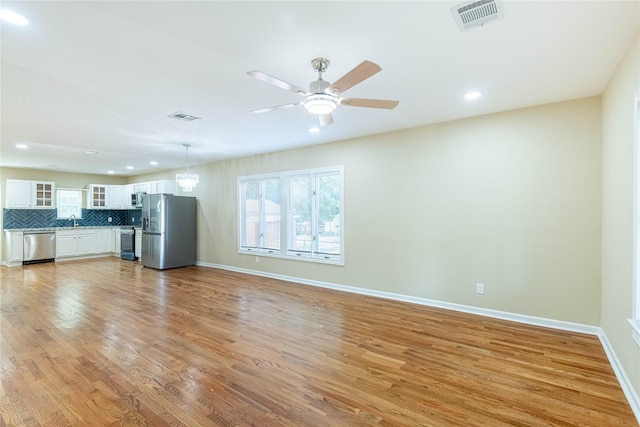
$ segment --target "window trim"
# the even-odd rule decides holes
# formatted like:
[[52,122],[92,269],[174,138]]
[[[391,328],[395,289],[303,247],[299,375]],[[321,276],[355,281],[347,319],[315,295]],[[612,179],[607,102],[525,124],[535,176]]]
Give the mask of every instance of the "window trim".
[[632,275],[633,284],[632,289],[632,302],[633,300],[632,314],[633,318],[628,320],[632,327],[632,336],[635,342],[640,346],[640,88],[638,88],[634,94],[633,129],[633,186],[633,242]]
[[[336,265],[345,265],[344,218],[344,165],[337,166],[297,170],[242,176],[237,176],[237,188],[238,206],[237,217],[238,222],[237,229],[237,253],[245,255],[255,255],[258,263],[259,256]],[[294,252],[289,249],[290,242],[289,237],[289,179],[303,175],[311,175],[315,177],[329,174],[337,174],[340,181],[340,254],[332,256],[310,254],[308,255],[302,252]],[[280,178],[280,210],[280,250],[242,246],[243,222],[243,195],[242,184],[249,181]]]

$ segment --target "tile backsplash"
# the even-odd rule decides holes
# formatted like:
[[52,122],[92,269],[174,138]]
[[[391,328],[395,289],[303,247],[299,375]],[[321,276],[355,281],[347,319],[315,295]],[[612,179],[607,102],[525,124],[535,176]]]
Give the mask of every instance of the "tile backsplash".
[[[67,219],[57,219],[57,209],[11,209],[3,208],[3,229],[42,228],[65,227],[71,227],[73,222]],[[141,210],[102,210],[82,209],[82,217],[77,220],[77,226],[120,226],[127,225],[140,226],[141,222]],[[111,218],[111,223],[107,220]]]

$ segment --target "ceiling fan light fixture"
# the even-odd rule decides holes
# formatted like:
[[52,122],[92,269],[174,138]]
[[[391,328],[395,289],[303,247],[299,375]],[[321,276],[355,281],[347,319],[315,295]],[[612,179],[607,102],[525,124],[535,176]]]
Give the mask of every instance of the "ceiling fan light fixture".
[[338,103],[336,98],[334,96],[326,94],[314,94],[307,97],[303,102],[304,108],[308,111],[313,114],[320,115],[329,114],[333,112],[337,106]]

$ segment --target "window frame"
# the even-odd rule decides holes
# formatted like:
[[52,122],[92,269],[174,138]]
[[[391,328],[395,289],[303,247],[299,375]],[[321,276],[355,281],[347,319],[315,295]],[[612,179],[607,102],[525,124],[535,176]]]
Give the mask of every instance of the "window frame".
[[66,191],[67,192],[76,192],[79,200],[79,204],[77,206],[77,213],[76,219],[82,219],[83,198],[83,194],[85,190],[80,189],[66,188],[56,188],[56,219],[63,220],[68,220],[72,214],[69,214],[69,216],[61,216],[61,207],[62,199],[60,192]]
[[[239,254],[262,256],[340,265],[344,265],[344,173],[344,166],[339,166],[289,171],[255,175],[237,176],[238,209],[237,244]],[[292,225],[290,183],[293,178],[309,175],[312,179],[312,189],[315,189],[316,183],[320,177],[334,176],[337,175],[340,196],[339,207],[339,230],[336,235],[339,240],[339,254],[321,253],[319,247],[319,228],[320,218],[316,194],[312,195],[313,203],[311,209],[311,226],[313,242],[311,252],[297,251],[290,247],[292,240],[290,225]],[[246,232],[246,209],[244,185],[253,181],[263,182],[275,179],[279,180],[280,184],[280,249],[268,248],[263,245],[257,247],[245,245],[243,239]],[[257,221],[264,227],[264,217],[266,213],[264,209],[264,201],[262,197],[257,203],[260,218]],[[265,228],[259,228],[261,234]]]
[[634,95],[633,128],[633,145],[634,149],[633,158],[633,256],[632,263],[633,293],[632,298],[633,302],[632,313],[632,318],[628,320],[632,327],[632,337],[640,347],[640,88],[638,88]]

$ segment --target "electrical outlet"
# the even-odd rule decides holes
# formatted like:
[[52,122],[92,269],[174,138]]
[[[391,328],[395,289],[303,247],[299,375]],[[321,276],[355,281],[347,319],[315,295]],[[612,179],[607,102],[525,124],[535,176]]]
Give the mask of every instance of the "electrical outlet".
[[481,283],[476,283],[476,293],[479,294],[483,295],[485,292],[485,285]]
[[111,223],[112,221],[112,217],[108,217],[108,222]]
[[135,220],[135,217],[132,217],[132,221],[134,224]]
[[256,256],[256,263],[259,263],[260,262],[259,257],[260,256]]

